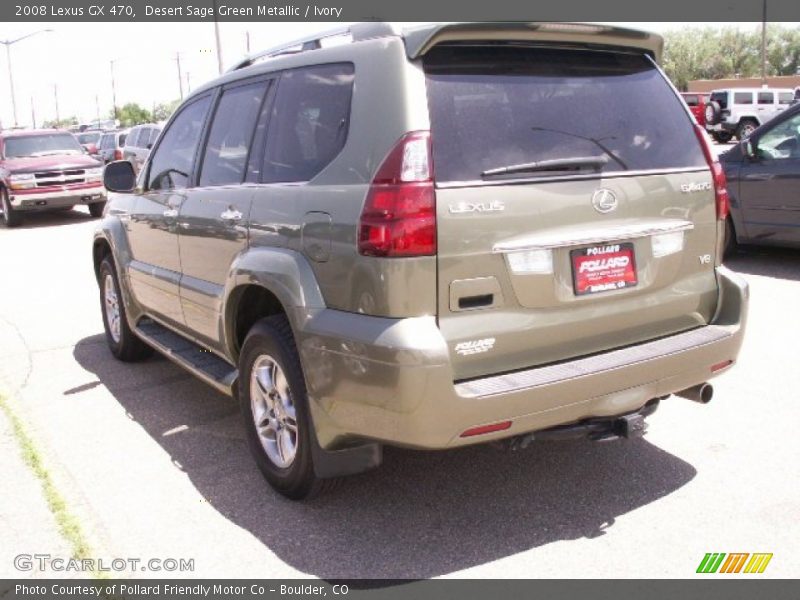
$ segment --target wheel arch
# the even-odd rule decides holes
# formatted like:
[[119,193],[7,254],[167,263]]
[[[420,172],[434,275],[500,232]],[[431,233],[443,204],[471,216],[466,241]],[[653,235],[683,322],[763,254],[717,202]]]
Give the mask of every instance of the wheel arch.
[[254,248],[240,255],[232,266],[229,274],[224,301],[222,325],[224,342],[232,359],[238,360],[240,349],[248,330],[259,319],[276,314],[286,314],[294,335],[303,328],[304,321],[309,312],[325,308],[325,304],[311,266],[301,254],[287,249],[265,248]]

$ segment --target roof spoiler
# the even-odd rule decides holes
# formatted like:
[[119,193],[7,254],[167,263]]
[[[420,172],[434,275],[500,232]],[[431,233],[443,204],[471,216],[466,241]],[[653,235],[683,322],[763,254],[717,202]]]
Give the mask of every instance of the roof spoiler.
[[498,23],[454,23],[419,27],[403,31],[407,54],[412,59],[422,56],[434,46],[444,42],[478,41],[541,42],[566,42],[579,44],[604,45],[640,50],[652,56],[656,62],[660,62],[663,49],[663,38],[656,34],[608,25],[587,23],[519,22]]

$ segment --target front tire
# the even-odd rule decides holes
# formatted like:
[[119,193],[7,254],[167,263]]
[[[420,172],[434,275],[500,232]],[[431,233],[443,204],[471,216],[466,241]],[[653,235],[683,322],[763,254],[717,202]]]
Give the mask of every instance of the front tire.
[[90,215],[94,218],[98,218],[102,217],[103,213],[106,203],[105,201],[98,202],[92,203],[88,205]]
[[154,350],[133,333],[128,324],[126,313],[115,268],[111,258],[107,257],[102,261],[99,272],[100,294],[101,309],[107,342],[111,353],[118,359],[125,362],[135,362],[143,360],[153,354]]
[[313,432],[304,377],[289,323],[285,315],[281,314],[262,319],[253,326],[245,339],[240,357],[240,374],[239,399],[248,445],[258,467],[267,481],[278,492],[291,500],[300,500],[312,497],[330,485],[335,480],[317,478],[314,469],[312,451]]
[[22,222],[22,215],[12,209],[8,196],[7,190],[3,189],[0,192],[0,203],[2,206],[3,222],[7,228],[11,228],[19,226]]

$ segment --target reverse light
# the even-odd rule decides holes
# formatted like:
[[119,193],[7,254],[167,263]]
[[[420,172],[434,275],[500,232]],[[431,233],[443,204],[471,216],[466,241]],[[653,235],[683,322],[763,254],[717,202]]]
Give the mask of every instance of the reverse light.
[[35,176],[31,173],[27,174],[13,174],[9,176],[9,187],[13,190],[22,190],[36,188]]
[[704,129],[695,123],[695,132],[703,150],[707,162],[711,170],[712,174],[715,197],[717,218],[722,221],[726,220],[729,214],[729,195],[727,189],[727,182],[723,167],[714,155]]
[[548,249],[537,249],[506,253],[509,268],[516,274],[551,274],[553,270],[552,250]]
[[404,257],[436,255],[436,210],[430,141],[430,133],[426,131],[416,131],[403,135],[386,156],[373,179],[360,217],[358,229],[358,248],[361,255],[381,257]]

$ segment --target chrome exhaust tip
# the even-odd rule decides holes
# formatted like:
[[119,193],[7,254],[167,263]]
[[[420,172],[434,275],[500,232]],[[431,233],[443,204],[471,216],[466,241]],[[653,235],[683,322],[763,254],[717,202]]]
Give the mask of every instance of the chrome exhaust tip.
[[677,396],[703,404],[708,404],[711,400],[713,396],[713,386],[708,383],[704,383],[691,387],[676,393]]

